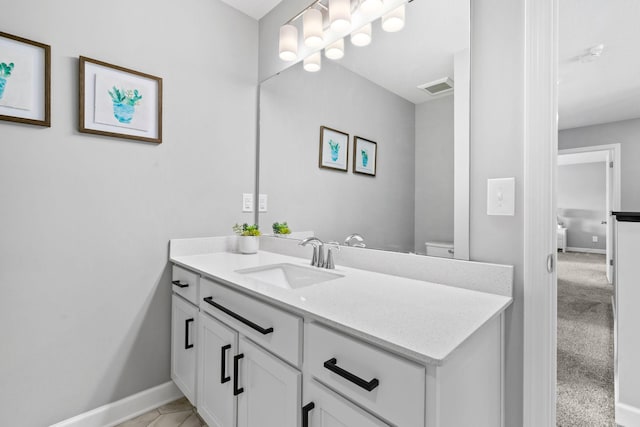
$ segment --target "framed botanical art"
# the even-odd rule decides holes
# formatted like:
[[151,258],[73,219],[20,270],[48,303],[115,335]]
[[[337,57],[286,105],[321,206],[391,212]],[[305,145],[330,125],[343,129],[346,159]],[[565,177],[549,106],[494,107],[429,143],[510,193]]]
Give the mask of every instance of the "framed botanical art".
[[319,167],[322,168],[333,169],[347,172],[348,158],[348,153],[349,135],[340,131],[323,126],[320,126],[320,140]]
[[79,96],[80,115],[79,120],[79,132],[124,138],[140,141],[162,143],[162,79],[158,77],[81,56],[79,62],[80,70],[79,81],[80,85]]
[[51,81],[51,49],[49,45],[44,44],[5,33],[0,32],[0,120],[50,127],[50,109],[51,99],[50,95]]
[[357,136],[354,136],[354,143],[353,168],[354,173],[364,174],[374,176],[376,175],[377,155],[377,143]]

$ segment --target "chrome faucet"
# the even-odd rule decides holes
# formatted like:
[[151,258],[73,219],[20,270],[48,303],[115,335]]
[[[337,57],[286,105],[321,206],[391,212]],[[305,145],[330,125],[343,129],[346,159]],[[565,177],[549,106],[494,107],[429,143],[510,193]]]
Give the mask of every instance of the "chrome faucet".
[[313,247],[313,253],[311,263],[312,267],[313,266],[324,268],[325,267],[324,256],[324,249],[323,251],[324,242],[316,237],[308,237],[299,242],[299,246],[305,246],[310,243]]
[[328,246],[327,253],[327,259],[325,264],[325,268],[328,269],[335,269],[335,265],[333,259],[333,254],[332,249],[336,249],[339,253],[340,249],[340,246],[338,242],[332,242],[334,241],[326,243],[326,246]]
[[[364,243],[364,239],[361,235],[357,233],[353,233],[346,237],[344,241],[345,246],[361,247],[363,248],[367,246]],[[352,244],[352,241],[355,241],[359,243],[356,243]]]

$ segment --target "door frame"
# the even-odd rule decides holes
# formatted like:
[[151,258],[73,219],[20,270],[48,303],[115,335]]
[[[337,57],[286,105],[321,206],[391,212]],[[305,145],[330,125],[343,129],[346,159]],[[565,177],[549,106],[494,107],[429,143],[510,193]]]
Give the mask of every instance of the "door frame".
[[551,427],[556,425],[555,399],[556,395],[556,281],[555,264],[557,253],[556,222],[556,178],[558,126],[557,122],[558,28],[558,0],[525,0],[524,9],[525,32],[524,53],[524,190],[523,199],[524,207],[523,306],[523,427]]
[[607,152],[613,164],[611,171],[613,179],[609,183],[609,169],[607,169],[607,198],[611,200],[611,204],[607,213],[607,247],[606,251],[607,255],[607,277],[610,283],[613,283],[612,267],[609,261],[614,259],[614,255],[613,250],[614,246],[613,235],[613,219],[611,215],[611,211],[621,211],[621,143],[603,144],[602,145],[578,147],[568,149],[558,150],[558,155],[595,152]]

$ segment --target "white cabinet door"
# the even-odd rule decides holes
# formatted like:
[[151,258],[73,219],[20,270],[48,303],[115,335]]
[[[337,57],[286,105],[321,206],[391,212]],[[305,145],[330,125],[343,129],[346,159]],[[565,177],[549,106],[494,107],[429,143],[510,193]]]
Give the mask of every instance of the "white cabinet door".
[[239,384],[237,385],[238,399],[238,427],[298,427],[300,416],[301,392],[301,373],[295,369],[260,348],[242,336],[239,341],[239,349],[240,353],[237,357],[238,375]]
[[236,408],[237,402],[233,392],[233,362],[234,356],[237,352],[238,334],[230,328],[206,314],[201,313],[199,318],[200,324],[199,344],[200,348],[199,361],[199,368],[198,411],[209,427],[236,427]]
[[196,399],[196,349],[197,319],[198,311],[197,307],[185,301],[176,295],[172,295],[172,338],[171,377],[176,384],[191,403],[195,405]]
[[360,409],[350,402],[339,396],[313,380],[305,381],[304,390],[304,405],[302,411],[302,427],[388,427],[389,425]]

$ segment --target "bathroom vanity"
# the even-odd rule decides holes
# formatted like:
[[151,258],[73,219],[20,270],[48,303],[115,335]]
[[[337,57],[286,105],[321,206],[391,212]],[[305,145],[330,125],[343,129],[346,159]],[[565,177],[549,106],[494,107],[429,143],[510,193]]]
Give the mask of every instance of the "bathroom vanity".
[[[398,254],[416,275],[422,263],[441,263],[443,268],[486,279],[485,292],[346,266],[361,257],[386,255],[352,248],[337,257],[334,271],[309,266],[308,248],[298,247],[296,241],[265,244],[256,255],[233,253],[233,238],[171,240],[170,260],[173,264],[172,378],[209,426],[241,427],[397,426],[410,427],[481,426],[494,427],[503,425],[504,355],[504,312],[511,303],[512,267]],[[495,293],[490,292],[492,280],[496,282]]]

